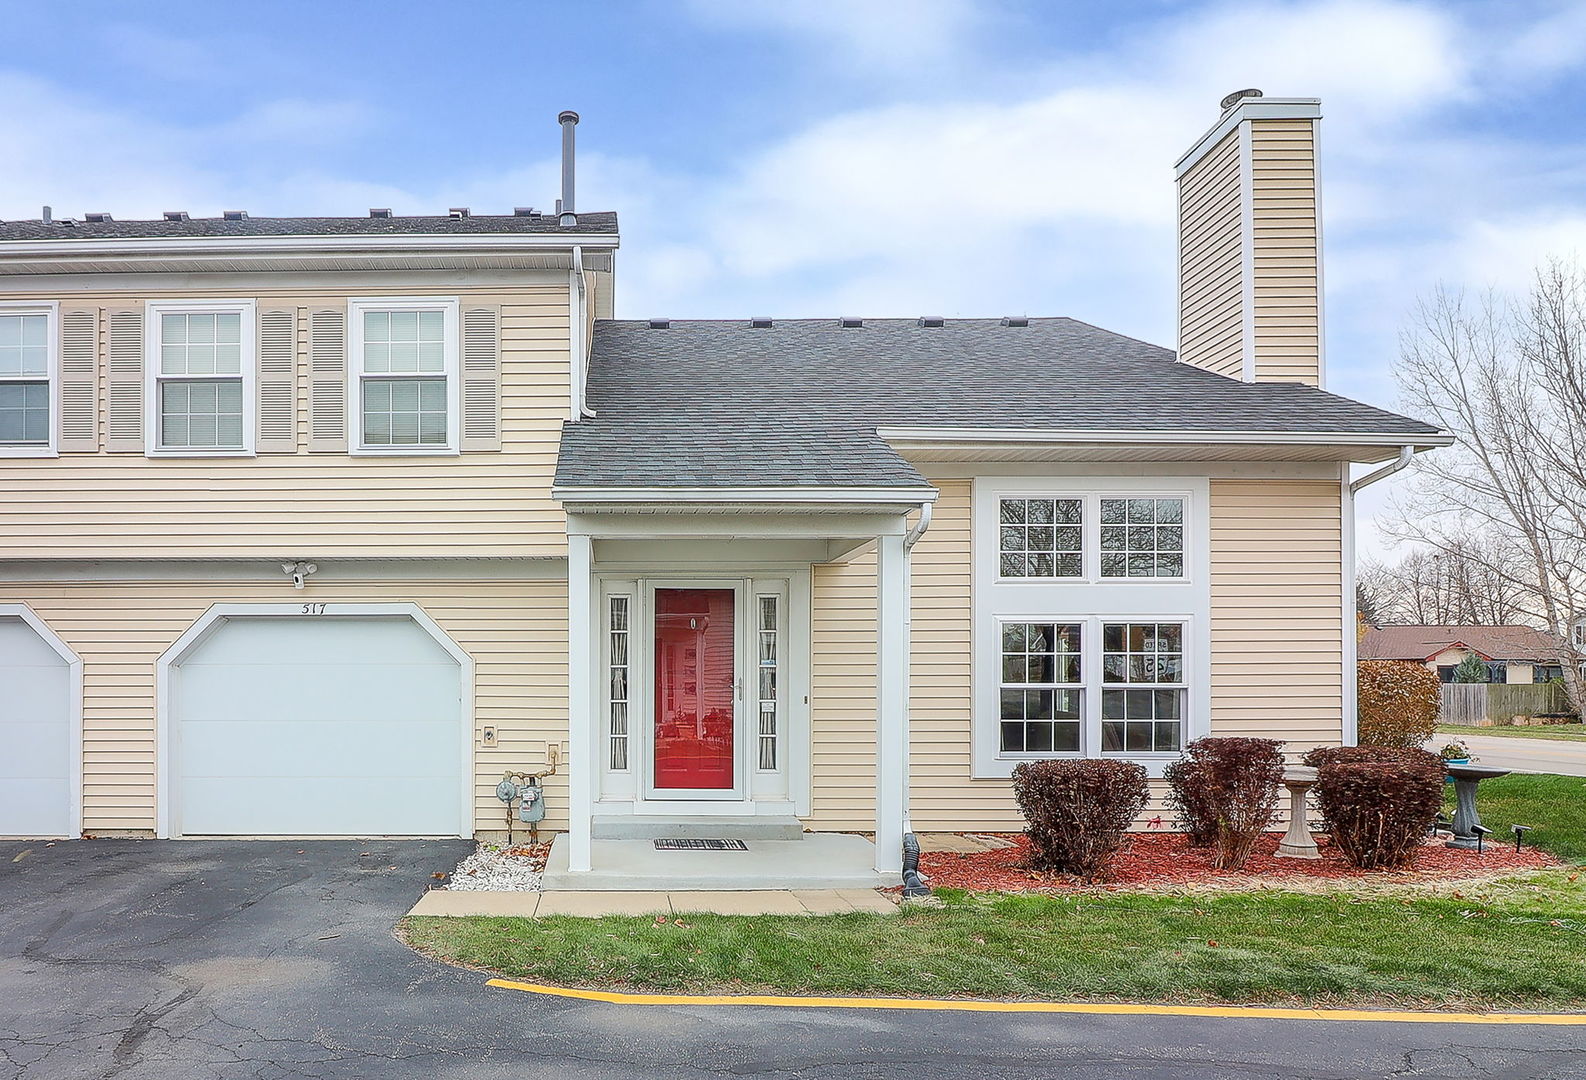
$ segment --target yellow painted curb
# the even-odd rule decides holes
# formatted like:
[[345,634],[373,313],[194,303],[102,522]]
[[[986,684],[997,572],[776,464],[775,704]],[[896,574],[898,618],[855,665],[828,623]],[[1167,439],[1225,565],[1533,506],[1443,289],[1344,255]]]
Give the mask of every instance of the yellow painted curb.
[[1210,1018],[1507,1025],[1586,1026],[1586,1014],[1456,1013],[1379,1010],[1315,1009],[1254,1006],[1191,1006],[1103,1003],[842,997],[811,997],[760,995],[726,996],[632,993],[596,991],[491,978],[487,986],[557,997],[624,1005],[741,1006],[1031,1013],[1180,1016]]

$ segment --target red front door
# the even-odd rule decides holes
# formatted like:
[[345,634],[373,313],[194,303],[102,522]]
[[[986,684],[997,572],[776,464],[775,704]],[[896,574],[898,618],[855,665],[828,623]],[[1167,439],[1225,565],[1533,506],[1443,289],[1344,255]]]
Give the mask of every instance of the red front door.
[[732,589],[656,589],[655,598],[654,787],[659,790],[730,790],[734,788],[735,667],[734,594]]

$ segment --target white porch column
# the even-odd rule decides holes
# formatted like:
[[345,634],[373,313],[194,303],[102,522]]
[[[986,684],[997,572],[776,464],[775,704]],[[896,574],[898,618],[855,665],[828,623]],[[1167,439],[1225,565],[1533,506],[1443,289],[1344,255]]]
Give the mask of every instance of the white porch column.
[[591,867],[592,815],[596,780],[594,721],[594,690],[595,622],[592,600],[592,540],[588,535],[568,534],[569,715],[569,871],[574,872],[589,871]]
[[887,874],[902,871],[902,845],[905,808],[905,756],[906,752],[908,631],[907,618],[906,557],[903,535],[883,535],[878,538],[877,583],[877,699],[876,766],[877,788],[876,819],[876,870]]

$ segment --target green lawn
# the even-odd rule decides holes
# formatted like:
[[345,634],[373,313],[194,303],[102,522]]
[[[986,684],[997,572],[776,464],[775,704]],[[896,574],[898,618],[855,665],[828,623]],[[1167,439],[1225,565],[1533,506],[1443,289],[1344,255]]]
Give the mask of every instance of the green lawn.
[[[1478,787],[1478,808],[1484,825],[1495,830],[1494,843],[1513,843],[1513,834],[1510,827],[1515,824],[1533,825],[1536,829],[1528,835],[1527,842],[1573,862],[1586,862],[1586,778],[1543,774],[1512,774],[1483,782]],[[1453,804],[1452,785],[1447,785],[1445,802],[1451,814]]]
[[[893,915],[785,916],[686,916],[681,926],[647,917],[587,919],[409,918],[401,929],[410,945],[441,959],[530,981],[624,989],[693,992],[901,995],[1462,1008],[1586,1010],[1586,872],[1570,866],[1481,884],[1386,887],[1367,879],[1319,895],[1274,891],[1187,895],[1093,892],[1070,895],[977,895],[942,889],[945,906]],[[1481,784],[1479,806],[1501,843],[1514,823],[1535,825],[1531,842],[1572,862],[1586,861],[1586,778],[1513,774]]]
[[945,894],[946,907],[886,915],[778,917],[687,916],[682,927],[644,917],[588,919],[412,918],[403,925],[408,942],[433,956],[517,978],[561,984],[684,992],[915,995],[1188,1002],[1244,1002],[1496,1009],[1586,1009],[1586,883],[1572,870],[1558,870],[1439,896],[1264,893],[1211,896],[1088,894],[1074,896]]
[[1572,741],[1586,741],[1586,725],[1572,723],[1546,725],[1477,727],[1457,725],[1439,724],[1435,730],[1440,734],[1445,734],[1460,738],[1471,736],[1485,736]]

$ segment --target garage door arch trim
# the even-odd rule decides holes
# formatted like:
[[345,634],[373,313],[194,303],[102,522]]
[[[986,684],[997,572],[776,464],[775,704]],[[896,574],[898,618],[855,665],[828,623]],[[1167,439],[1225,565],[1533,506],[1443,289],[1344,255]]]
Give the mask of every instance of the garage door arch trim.
[[69,837],[81,837],[83,826],[83,711],[84,689],[82,660],[26,603],[0,603],[0,617],[17,617],[39,636],[41,640],[67,664],[69,693],[68,712],[70,758],[68,763],[69,819]]
[[288,603],[227,603],[211,605],[159,658],[156,664],[156,715],[157,757],[156,780],[156,834],[160,839],[181,835],[173,831],[172,785],[171,767],[173,760],[171,704],[172,671],[189,654],[232,619],[270,617],[323,621],[345,618],[391,617],[409,619],[458,663],[460,679],[461,783],[458,795],[461,812],[460,838],[472,836],[474,769],[474,659],[415,603],[366,603],[292,602]]

